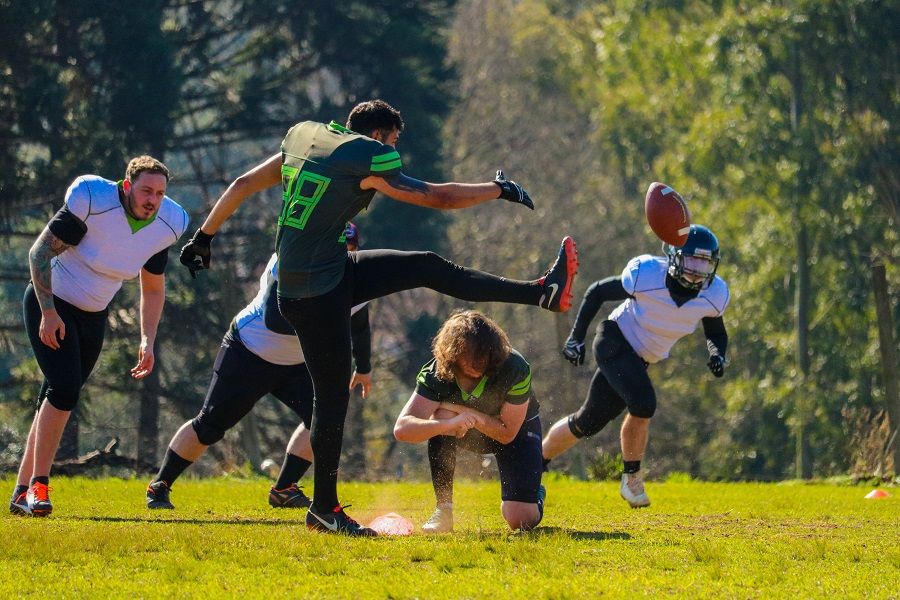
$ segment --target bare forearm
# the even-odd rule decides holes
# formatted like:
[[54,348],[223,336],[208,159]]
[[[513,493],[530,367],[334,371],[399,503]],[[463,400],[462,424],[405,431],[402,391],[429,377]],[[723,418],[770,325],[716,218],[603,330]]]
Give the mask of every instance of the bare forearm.
[[281,182],[281,154],[276,154],[234,180],[218,200],[201,227],[202,231],[211,235],[217,233],[222,224],[234,213],[247,197],[277,184]]
[[51,264],[51,259],[63,252],[69,247],[46,228],[42,232],[29,251],[29,266],[31,278],[37,299],[42,311],[55,310],[52,287]]
[[490,182],[477,184],[455,183],[446,183],[440,184],[428,183],[428,192],[436,208],[448,210],[466,208],[497,199],[499,194],[499,187],[495,184]]
[[161,319],[165,301],[165,292],[163,291],[142,292],[141,297],[140,309],[141,313],[141,335],[143,340],[145,340],[148,346],[153,346],[157,334],[158,326]]
[[498,418],[486,415],[483,415],[482,419],[475,426],[476,429],[485,435],[503,444],[506,444],[512,441],[518,433],[518,429],[512,431],[503,421]]
[[394,434],[397,440],[408,443],[419,443],[427,440],[435,436],[449,433],[455,430],[449,419],[424,419],[408,415],[404,415],[399,418],[394,428]]

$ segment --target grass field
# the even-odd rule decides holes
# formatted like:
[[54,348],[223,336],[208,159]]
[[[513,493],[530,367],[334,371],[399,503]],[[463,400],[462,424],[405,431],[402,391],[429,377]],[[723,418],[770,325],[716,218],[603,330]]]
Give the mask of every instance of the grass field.
[[[618,497],[616,484],[573,481],[547,478],[548,499],[543,526],[530,534],[509,534],[500,516],[498,482],[457,482],[455,499],[456,533],[437,536],[414,535],[406,538],[354,539],[308,532],[302,522],[306,511],[273,510],[266,503],[267,482],[260,479],[180,480],[172,492],[176,512],[148,512],[143,505],[145,481],[112,479],[53,479],[55,513],[47,519],[0,516],[0,599],[20,596],[163,597],[212,596],[354,598],[573,598],[638,596],[900,598],[900,490],[883,500],[863,500],[868,488],[824,485],[676,483],[649,483],[653,507],[633,511]],[[363,523],[385,512],[396,511],[421,525],[434,506],[430,486],[424,483],[348,483],[341,486],[343,500],[355,504],[348,512]],[[13,480],[5,479],[3,489],[12,492]]]

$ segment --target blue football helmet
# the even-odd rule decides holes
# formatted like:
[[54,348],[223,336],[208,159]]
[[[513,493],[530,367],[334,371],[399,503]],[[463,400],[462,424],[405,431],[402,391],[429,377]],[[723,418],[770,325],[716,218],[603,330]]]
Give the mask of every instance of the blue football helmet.
[[666,253],[668,257],[668,274],[684,287],[693,290],[700,290],[709,286],[715,276],[719,261],[719,243],[717,238],[710,229],[702,225],[691,225],[688,238],[684,245],[677,247],[666,245]]

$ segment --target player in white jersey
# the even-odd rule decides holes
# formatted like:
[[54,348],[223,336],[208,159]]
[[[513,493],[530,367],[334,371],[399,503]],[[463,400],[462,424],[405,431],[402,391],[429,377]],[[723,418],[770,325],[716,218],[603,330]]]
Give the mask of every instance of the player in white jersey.
[[692,225],[687,241],[682,247],[666,247],[667,257],[641,255],[631,260],[620,277],[611,277],[594,283],[586,292],[571,333],[563,349],[563,355],[575,365],[583,364],[585,356],[584,341],[588,326],[604,302],[624,300],[598,328],[593,347],[598,368],[593,378],[585,401],[579,410],[555,423],[543,441],[544,464],[572,447],[581,438],[597,433],[627,408],[620,435],[624,466],[620,494],[633,508],[648,506],[650,502],[644,488],[640,466],[647,442],[650,420],[656,410],[656,396],[646,366],[664,360],[677,340],[691,333],[702,323],[709,353],[708,367],[716,377],[723,377],[728,338],[722,316],[729,302],[729,287],[716,273],[719,260],[719,244],[715,235],[703,225]]
[[49,221],[29,252],[31,280],[23,299],[25,327],[44,379],[39,398],[39,408],[30,430],[10,508],[12,513],[48,516],[52,510],[48,488],[50,470],[66,423],[97,360],[103,344],[108,305],[125,280],[140,276],[140,312],[141,334],[137,365],[131,369],[131,377],[141,380],[154,368],[154,343],[165,300],[165,272],[168,248],[175,243],[187,228],[189,218],[183,208],[165,195],[170,172],[162,162],[145,155],[130,160],[123,181],[113,182],[94,175],[79,176],[68,189],[63,208]]
[[[146,494],[148,509],[172,509],[170,490],[176,479],[212,445],[218,441],[250,411],[258,400],[270,393],[298,415],[301,421],[289,441],[279,476],[269,492],[269,504],[276,508],[307,508],[311,502],[297,484],[313,462],[309,431],[314,397],[312,381],[296,334],[277,308],[277,257],[273,253],[260,279],[260,289],[255,298],[236,315],[222,342],[204,404],[196,418],[183,424],[171,440],[159,472],[149,485]],[[350,381],[350,389],[360,386],[363,399],[368,396],[371,385],[371,338],[367,302],[351,308],[351,339],[355,369]],[[352,223],[348,223],[345,232],[348,251],[358,250],[359,229]]]

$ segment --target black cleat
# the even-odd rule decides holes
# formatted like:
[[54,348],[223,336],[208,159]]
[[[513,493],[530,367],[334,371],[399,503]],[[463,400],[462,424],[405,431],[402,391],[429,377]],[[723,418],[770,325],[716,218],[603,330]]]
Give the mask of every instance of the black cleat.
[[554,312],[564,312],[570,309],[572,305],[572,290],[574,279],[578,268],[577,251],[574,239],[567,235],[562,241],[557,259],[551,267],[538,282],[543,287],[543,293],[539,301],[541,307]]
[[174,505],[170,501],[169,495],[171,490],[165,481],[154,481],[149,484],[146,493],[147,509],[175,509]]
[[362,526],[347,515],[341,505],[337,505],[334,509],[325,513],[320,513],[314,506],[310,505],[306,517],[306,524],[308,529],[322,532],[339,533],[350,536],[359,537],[377,537],[377,533],[372,529]]
[[270,489],[268,500],[269,504],[274,508],[307,508],[311,505],[312,501],[300,488],[295,482],[283,490],[276,490],[274,487]]
[[27,516],[31,514],[31,509],[28,504],[27,499],[27,490],[21,492],[10,500],[10,513],[14,515]]

